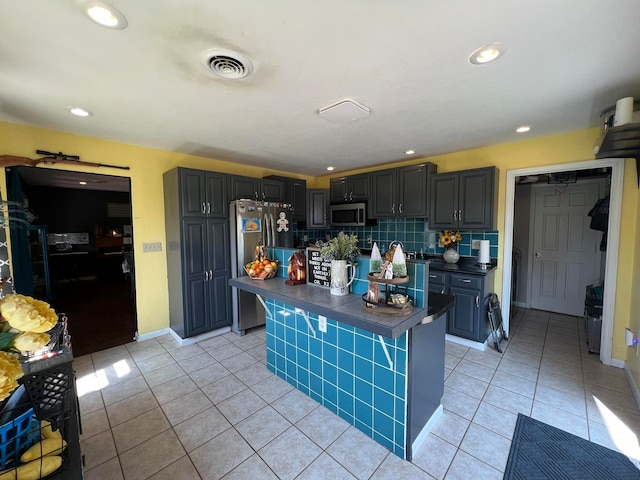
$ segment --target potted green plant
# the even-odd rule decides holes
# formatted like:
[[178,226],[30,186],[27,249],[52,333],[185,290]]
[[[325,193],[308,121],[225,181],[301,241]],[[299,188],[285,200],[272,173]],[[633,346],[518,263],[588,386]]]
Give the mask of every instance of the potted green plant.
[[[360,250],[358,246],[358,237],[354,234],[348,235],[343,232],[339,232],[337,236],[332,238],[326,243],[321,248],[320,254],[323,261],[331,261],[331,273],[330,292],[334,295],[347,295],[349,292],[349,288],[355,276],[356,258],[360,254]],[[351,270],[351,280],[349,280],[349,270]]]

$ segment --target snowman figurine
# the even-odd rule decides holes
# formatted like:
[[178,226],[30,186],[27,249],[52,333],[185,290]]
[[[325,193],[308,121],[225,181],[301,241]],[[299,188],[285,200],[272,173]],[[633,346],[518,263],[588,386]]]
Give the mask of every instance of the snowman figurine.
[[277,221],[278,226],[277,231],[280,232],[285,231],[285,232],[289,231],[288,225],[289,223],[288,219],[286,217],[286,213],[282,211],[282,212],[279,213],[279,217],[280,217]]

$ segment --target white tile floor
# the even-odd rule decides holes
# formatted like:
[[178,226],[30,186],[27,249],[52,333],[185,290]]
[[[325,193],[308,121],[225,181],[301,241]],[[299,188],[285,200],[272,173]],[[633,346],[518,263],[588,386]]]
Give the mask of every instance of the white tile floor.
[[182,348],[169,336],[122,346],[75,359],[82,418],[86,480],[151,479],[183,480],[200,479],[468,479],[470,472],[478,479],[502,479],[518,411],[582,437],[639,458],[640,415],[623,370],[602,365],[596,355],[588,355],[582,319],[537,311],[521,311],[513,318],[511,340],[502,343],[503,355],[490,348],[483,352],[446,342],[444,413],[411,464],[402,460],[268,371],[264,365],[266,353],[263,329],[243,337],[230,333]]

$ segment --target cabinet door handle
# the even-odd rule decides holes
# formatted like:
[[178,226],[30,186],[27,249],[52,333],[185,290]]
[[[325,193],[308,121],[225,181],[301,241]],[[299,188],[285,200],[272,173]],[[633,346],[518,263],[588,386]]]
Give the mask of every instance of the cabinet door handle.
[[344,201],[346,202],[348,198],[347,195],[346,191],[344,194]]
[[403,212],[403,205],[401,202],[399,205],[399,213],[402,214]]
[[351,201],[353,200],[353,196],[351,191],[349,194],[349,200]]
[[205,202],[202,202],[202,212],[200,213],[206,214],[206,206]]
[[211,212],[211,203],[208,202],[207,205],[207,214],[210,214]]
[[392,213],[395,214],[395,203],[393,203],[392,206]]
[[476,307],[479,307],[479,296],[476,296],[475,299]]
[[437,275],[429,275],[429,278],[437,278]]
[[459,211],[455,210],[454,209],[453,216],[454,221],[457,221],[457,212]]
[[445,288],[443,288],[440,293],[443,294],[445,293]]
[[460,281],[464,283],[471,283],[471,280],[467,279],[461,279]]
[[461,222],[463,217],[462,216],[462,211],[461,209],[457,212],[459,212],[458,215],[458,221],[460,221]]
[[212,275],[212,270],[209,270],[209,280],[212,280],[213,274]]

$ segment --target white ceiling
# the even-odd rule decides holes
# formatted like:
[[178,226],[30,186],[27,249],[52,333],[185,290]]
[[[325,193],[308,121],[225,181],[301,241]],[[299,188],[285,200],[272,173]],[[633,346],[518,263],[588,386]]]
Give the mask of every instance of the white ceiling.
[[[295,174],[323,175],[327,165],[336,165],[336,172],[408,159],[404,151],[411,148],[422,157],[598,126],[600,113],[625,96],[640,98],[640,2],[636,0],[540,0],[533,2],[506,0],[401,1],[355,0],[296,1],[114,0],[110,3],[126,15],[129,25],[125,30],[110,30],[89,21],[73,0],[0,0],[0,120],[281,170]],[[217,47],[238,51],[253,61],[254,74],[238,81],[214,77],[201,63],[202,52]],[[318,109],[345,98],[351,98],[371,109],[370,116],[350,123],[333,123],[319,116]],[[474,66],[466,60],[472,51],[490,42],[503,42],[509,50],[493,64]],[[84,120],[67,114],[66,106],[82,106],[95,114]],[[522,124],[533,124],[532,133],[517,135],[513,129]],[[85,158],[79,150],[63,153],[81,155],[82,160],[108,162],[107,158]],[[40,145],[41,150],[58,151],[57,145]]]

